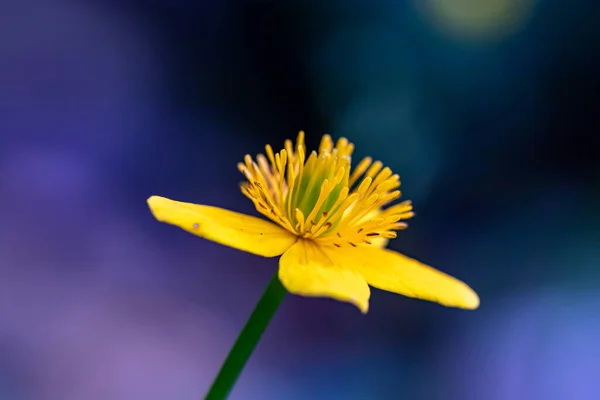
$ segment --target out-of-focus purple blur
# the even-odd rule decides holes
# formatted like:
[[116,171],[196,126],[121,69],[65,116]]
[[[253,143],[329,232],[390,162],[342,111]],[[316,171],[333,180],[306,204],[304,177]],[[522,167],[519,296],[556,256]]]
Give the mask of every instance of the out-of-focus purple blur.
[[233,390],[231,399],[252,399],[583,400],[600,398],[600,212],[600,31],[597,27],[600,5],[589,1],[536,0],[291,1],[251,0],[211,1],[0,0],[0,398],[10,400],[152,400],[201,398],[277,265],[276,259],[264,259],[208,242],[152,219],[144,200],[153,194],[255,214],[236,186],[242,179],[235,165],[247,153],[260,153],[267,142],[278,146],[304,128],[313,147],[322,133],[347,137],[357,145],[356,157],[370,155],[383,161],[402,177],[404,197],[414,200],[417,216],[390,246],[467,281],[481,295],[481,308],[473,313],[375,291],[366,317],[346,303],[288,296]]

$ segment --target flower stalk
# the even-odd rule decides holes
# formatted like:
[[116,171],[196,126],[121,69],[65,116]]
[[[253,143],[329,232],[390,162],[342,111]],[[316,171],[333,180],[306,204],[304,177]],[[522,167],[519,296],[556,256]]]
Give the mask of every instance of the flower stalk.
[[250,356],[272,318],[288,291],[281,284],[276,271],[262,296],[238,337],[207,394],[204,400],[222,400],[226,399]]

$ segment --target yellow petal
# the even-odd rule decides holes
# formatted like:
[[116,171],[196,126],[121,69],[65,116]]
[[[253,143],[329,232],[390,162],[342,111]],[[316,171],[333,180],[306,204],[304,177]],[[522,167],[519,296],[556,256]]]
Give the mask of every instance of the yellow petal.
[[284,229],[272,223],[262,219],[247,215],[215,207],[175,201],[160,196],[152,196],[147,201],[154,217],[159,221],[177,226],[191,233],[209,240],[241,250],[266,257],[274,257],[282,254],[295,243],[297,237]]
[[433,301],[446,306],[473,309],[478,308],[480,302],[477,294],[466,284],[444,273],[401,254],[388,250],[364,246],[360,246],[344,252],[345,265],[360,273],[371,286],[410,297]]
[[279,277],[281,282],[289,292],[299,295],[313,297],[327,297],[354,304],[365,314],[368,310],[370,289],[362,276],[354,271],[342,267],[337,258],[338,253],[332,249],[322,249],[318,247],[311,241],[301,239],[284,253],[280,260]]

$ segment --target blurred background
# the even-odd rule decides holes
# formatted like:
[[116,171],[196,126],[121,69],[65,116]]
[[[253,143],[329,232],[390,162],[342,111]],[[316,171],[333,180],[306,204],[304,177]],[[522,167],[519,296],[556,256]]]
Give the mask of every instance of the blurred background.
[[277,260],[257,257],[205,241],[153,219],[144,200],[153,194],[256,214],[250,202],[238,191],[237,161],[306,130],[308,146],[316,146],[323,132],[355,141],[357,159],[371,154],[402,176],[404,198],[413,200],[418,215],[390,246],[468,282],[480,295],[482,304],[476,312],[456,310],[373,290],[370,313],[363,317],[353,306],[329,300],[287,297],[232,393],[231,399],[254,399],[579,400],[600,398],[600,211],[600,35],[598,2],[579,0],[414,0],[410,1],[136,0],[1,0],[0,5],[0,398],[8,400],[148,400],[201,398],[277,266]]

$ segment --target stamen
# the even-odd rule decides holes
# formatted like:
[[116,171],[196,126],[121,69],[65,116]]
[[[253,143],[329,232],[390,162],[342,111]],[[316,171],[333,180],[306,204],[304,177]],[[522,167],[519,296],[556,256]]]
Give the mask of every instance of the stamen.
[[372,162],[372,158],[370,157],[366,157],[358,164],[350,179],[349,186],[353,186],[356,182],[363,174],[367,169]]
[[298,232],[303,232],[304,230],[304,216],[301,210],[295,208],[296,218],[298,222],[296,228]]
[[379,170],[383,167],[383,164],[379,161],[377,161],[373,163],[366,173],[366,176],[371,177],[375,176]]
[[329,195],[331,191],[328,180],[327,179],[322,183],[321,187],[319,197],[308,217],[307,220],[312,221],[313,221],[318,212],[325,201]]
[[319,154],[327,153],[331,152],[333,144],[331,137],[328,135],[324,135],[320,143],[319,150]]
[[323,135],[317,152],[311,152],[307,159],[304,141],[304,132],[300,131],[295,144],[289,140],[284,141],[284,149],[276,154],[270,145],[265,146],[266,155],[258,154],[255,162],[250,155],[246,155],[243,162],[237,164],[238,169],[248,181],[240,186],[242,193],[252,201],[259,212],[298,236],[317,240],[322,244],[338,247],[371,245],[370,238],[391,238],[396,236],[395,231],[403,229],[407,226],[403,221],[413,216],[412,205],[408,200],[384,209],[383,207],[399,197],[400,178],[379,161],[373,162],[372,158],[366,157],[351,171],[351,157],[355,146],[344,138],[339,138],[335,144],[329,135]]
[[286,139],[284,143],[284,148],[286,151],[290,156],[293,155],[293,145],[291,140],[287,139]]

